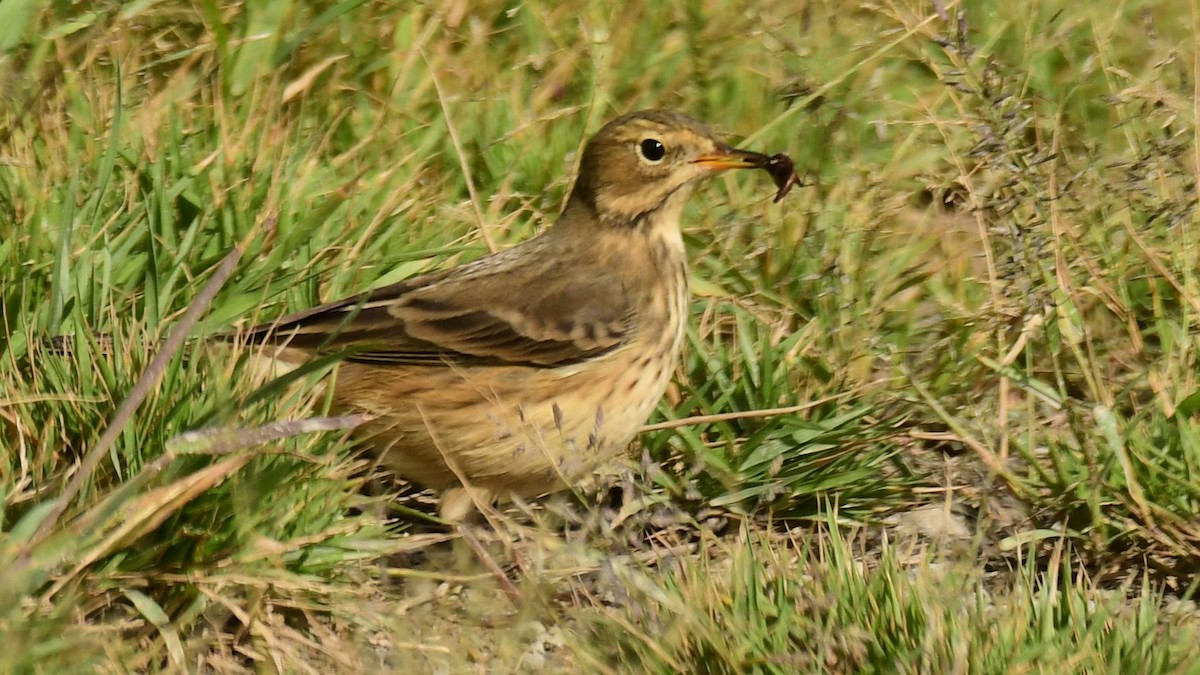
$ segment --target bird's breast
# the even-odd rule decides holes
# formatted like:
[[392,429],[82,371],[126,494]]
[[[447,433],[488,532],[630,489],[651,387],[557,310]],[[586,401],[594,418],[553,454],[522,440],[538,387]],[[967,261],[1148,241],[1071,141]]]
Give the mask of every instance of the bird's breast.
[[623,403],[625,423],[623,427],[631,431],[621,442],[627,442],[645,422],[661,398],[679,362],[688,312],[689,297],[687,268],[681,242],[666,241],[650,248],[655,268],[654,280],[640,307],[636,337],[613,366],[618,374],[613,397]]

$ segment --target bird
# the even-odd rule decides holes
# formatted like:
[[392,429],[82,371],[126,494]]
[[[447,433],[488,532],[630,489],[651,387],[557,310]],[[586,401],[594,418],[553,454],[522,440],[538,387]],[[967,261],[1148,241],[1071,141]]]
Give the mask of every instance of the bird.
[[464,522],[486,504],[541,496],[567,488],[627,449],[662,397],[679,361],[689,307],[688,262],[680,227],[685,205],[701,181],[729,169],[773,169],[770,156],[728,146],[705,124],[681,112],[651,109],[620,115],[603,126],[585,145],[571,192],[557,220],[542,233],[512,247],[445,270],[431,272],[235,332],[241,341],[256,348],[279,374],[326,356],[338,362],[331,381],[333,407],[368,418],[356,433],[382,465],[408,480],[441,493],[439,516],[447,522]]

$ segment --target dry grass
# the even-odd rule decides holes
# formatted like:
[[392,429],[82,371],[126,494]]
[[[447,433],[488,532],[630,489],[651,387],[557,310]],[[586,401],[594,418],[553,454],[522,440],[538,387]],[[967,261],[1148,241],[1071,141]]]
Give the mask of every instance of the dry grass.
[[[1197,9],[1172,0],[1104,7],[1069,2],[689,3],[468,4],[135,2],[76,5],[7,0],[0,7],[0,526],[0,671],[135,671],[573,669],[652,672],[1131,670],[1174,673],[1197,661],[1193,579],[1200,559],[1196,248],[1197,153]],[[765,151],[789,151],[812,184],[774,206],[764,176],[729,179],[697,196],[686,221],[695,293],[687,356],[636,461],[559,503],[504,515],[491,555],[514,571],[524,602],[512,605],[420,515],[427,499],[377,488],[337,422],[298,423],[323,411],[302,386],[251,381],[238,358],[180,338],[263,318],[465,260],[530,236],[551,222],[566,195],[574,159],[588,133],[614,114],[645,106],[681,107]],[[69,354],[48,339],[73,336]]]

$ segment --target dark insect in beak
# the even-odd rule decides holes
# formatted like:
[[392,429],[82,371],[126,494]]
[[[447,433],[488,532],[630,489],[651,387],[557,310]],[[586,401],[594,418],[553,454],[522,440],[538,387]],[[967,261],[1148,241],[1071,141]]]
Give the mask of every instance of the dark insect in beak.
[[712,171],[720,171],[730,169],[764,169],[770,174],[777,188],[777,193],[773,201],[777,203],[783,199],[792,187],[804,185],[795,170],[792,159],[785,153],[778,153],[772,156],[752,151],[732,148],[722,145],[715,152],[698,157],[694,162]]
[[804,186],[795,170],[792,159],[786,153],[777,153],[769,158],[762,166],[771,176],[778,190],[773,202],[778,204],[794,186]]

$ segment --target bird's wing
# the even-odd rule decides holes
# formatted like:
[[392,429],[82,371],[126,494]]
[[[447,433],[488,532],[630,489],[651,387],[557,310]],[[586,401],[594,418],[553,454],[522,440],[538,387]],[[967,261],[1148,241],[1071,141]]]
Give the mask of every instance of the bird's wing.
[[341,353],[346,360],[384,364],[528,365],[550,367],[574,363],[601,355],[619,346],[630,330],[633,308],[619,279],[602,273],[586,279],[562,267],[538,275],[515,265],[493,270],[487,267],[461,268],[414,279],[304,311],[254,328],[243,334],[250,342],[286,345],[316,354]]

